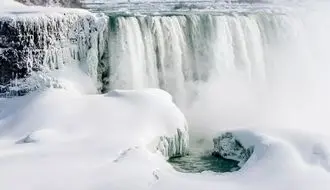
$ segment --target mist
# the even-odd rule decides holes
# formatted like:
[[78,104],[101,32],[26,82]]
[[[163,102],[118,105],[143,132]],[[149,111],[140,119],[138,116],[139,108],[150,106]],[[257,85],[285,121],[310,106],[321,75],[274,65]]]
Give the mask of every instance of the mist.
[[326,2],[315,2],[306,6],[300,6],[292,7],[290,14],[293,22],[289,23],[290,28],[286,28],[288,32],[283,35],[284,43],[271,49],[270,54],[265,54],[265,60],[268,60],[265,65],[265,80],[242,75],[240,72],[228,73],[225,75],[214,75],[209,82],[200,86],[198,98],[185,110],[190,126],[190,133],[200,137],[204,135],[211,136],[220,131],[232,130],[238,128],[257,129],[261,131],[278,130],[290,131],[296,129],[310,133],[323,134],[329,134],[330,119],[328,115],[330,106],[330,78],[329,55],[328,48],[330,41],[330,23],[328,19],[329,15],[328,8],[330,4]]

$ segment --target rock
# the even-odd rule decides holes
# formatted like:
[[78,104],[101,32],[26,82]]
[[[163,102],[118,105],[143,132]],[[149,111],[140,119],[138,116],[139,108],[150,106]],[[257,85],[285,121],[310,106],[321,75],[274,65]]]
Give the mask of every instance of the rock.
[[228,132],[225,133],[213,139],[214,147],[212,154],[213,156],[220,157],[225,159],[234,160],[239,162],[239,166],[241,166],[249,159],[253,152],[254,148],[253,146],[249,147],[248,148],[241,144],[232,133]]

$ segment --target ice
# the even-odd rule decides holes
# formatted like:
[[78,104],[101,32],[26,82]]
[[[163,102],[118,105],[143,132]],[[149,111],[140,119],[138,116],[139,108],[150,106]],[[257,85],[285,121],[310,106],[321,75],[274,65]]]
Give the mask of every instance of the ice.
[[[52,79],[50,72],[64,67],[64,65],[73,65],[79,67],[84,72],[91,77],[96,86],[99,80],[98,72],[99,66],[99,60],[103,53],[103,46],[98,42],[102,40],[103,33],[105,29],[104,25],[107,25],[107,19],[101,15],[95,15],[84,10],[60,9],[56,10],[43,8],[37,9],[35,13],[31,7],[31,12],[27,13],[20,9],[17,11],[23,14],[17,14],[9,12],[1,15],[0,24],[3,29],[1,32],[1,46],[0,50],[1,58],[1,62],[0,67],[2,71],[2,75],[0,93],[7,95],[18,94],[23,94],[29,91],[42,87],[43,83],[50,83],[47,81],[56,81],[56,79]],[[39,83],[31,84],[30,80],[39,81]]]

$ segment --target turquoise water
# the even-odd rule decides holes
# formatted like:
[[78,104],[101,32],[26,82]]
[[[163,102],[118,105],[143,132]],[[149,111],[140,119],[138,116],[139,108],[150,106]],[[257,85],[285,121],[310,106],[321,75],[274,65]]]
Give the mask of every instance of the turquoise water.
[[200,173],[206,171],[210,171],[220,173],[231,172],[236,171],[240,169],[237,161],[229,160],[212,156],[211,153],[204,153],[206,154],[198,153],[190,153],[192,154],[182,157],[170,158],[168,161],[177,171],[187,173]]

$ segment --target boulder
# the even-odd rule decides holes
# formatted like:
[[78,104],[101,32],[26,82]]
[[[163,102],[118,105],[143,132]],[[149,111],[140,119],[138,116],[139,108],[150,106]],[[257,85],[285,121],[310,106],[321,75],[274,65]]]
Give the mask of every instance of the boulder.
[[249,159],[253,152],[254,148],[253,146],[249,147],[244,147],[244,145],[237,139],[233,133],[227,132],[219,136],[214,138],[213,140],[214,146],[212,154],[214,156],[219,157],[230,160],[234,160],[239,162],[239,166],[241,166]]

